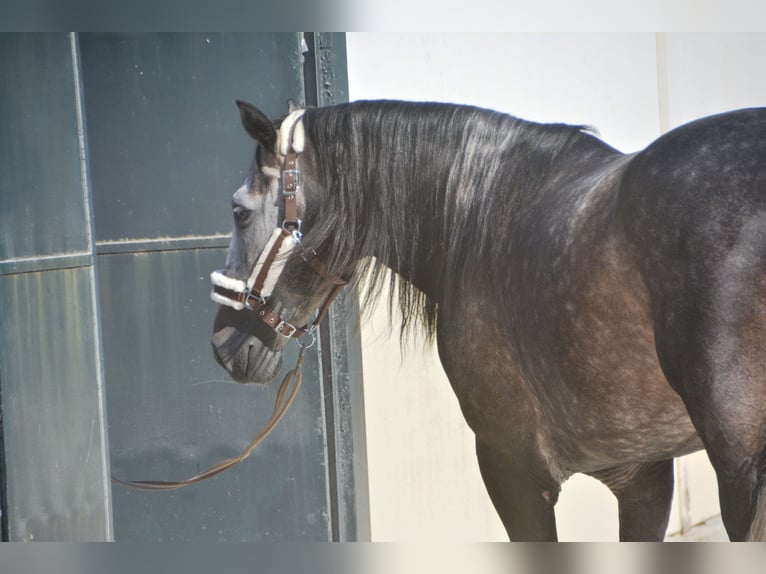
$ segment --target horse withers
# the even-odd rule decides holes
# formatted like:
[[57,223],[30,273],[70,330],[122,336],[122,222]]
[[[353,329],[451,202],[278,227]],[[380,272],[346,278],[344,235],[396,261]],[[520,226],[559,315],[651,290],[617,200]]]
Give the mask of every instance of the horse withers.
[[[236,381],[267,382],[279,373],[283,347],[289,339],[310,331],[312,314],[330,301],[342,278],[354,284],[369,277],[366,305],[389,280],[400,300],[404,330],[421,323],[426,336],[436,340],[441,362],[473,432],[481,475],[511,540],[557,540],[554,508],[562,482],[574,473],[585,473],[606,483],[619,501],[620,540],[663,540],[667,526],[673,490],[673,458],[705,448],[717,473],[723,521],[731,540],[766,540],[766,131],[766,110],[748,109],[702,119],[671,131],[638,153],[623,155],[580,126],[532,123],[489,110],[448,104],[379,101],[297,111],[274,123],[251,104],[238,102],[243,126],[258,144],[249,175],[232,200],[234,227],[226,266],[214,282],[219,303],[212,340],[215,357]],[[273,246],[279,235],[288,247]]]

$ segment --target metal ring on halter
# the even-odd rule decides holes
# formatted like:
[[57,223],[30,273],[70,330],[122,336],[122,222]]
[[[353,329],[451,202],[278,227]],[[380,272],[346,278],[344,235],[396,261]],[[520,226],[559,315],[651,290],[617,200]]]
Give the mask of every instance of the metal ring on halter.
[[292,233],[296,243],[300,243],[303,238],[303,233],[300,231],[303,226],[303,219],[297,219],[294,221],[288,221],[285,219],[282,223],[282,229],[291,233]]
[[[294,221],[288,221],[286,220],[282,222],[282,229],[291,233],[293,238],[297,244],[301,242],[303,235],[301,230],[302,228],[302,219],[298,219]],[[294,226],[298,226],[292,229],[289,228]]]
[[316,342],[316,336],[313,332],[315,327],[313,327],[303,335],[305,336],[310,336],[312,340],[308,343],[304,343],[299,339],[294,339],[297,345],[301,348],[305,350],[310,348],[314,346]]

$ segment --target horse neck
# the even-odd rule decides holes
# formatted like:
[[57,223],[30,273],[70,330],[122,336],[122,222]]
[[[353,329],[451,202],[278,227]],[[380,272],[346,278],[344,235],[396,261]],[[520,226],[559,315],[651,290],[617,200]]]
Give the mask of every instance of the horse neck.
[[[415,113],[404,113],[391,104],[374,108],[375,114],[361,114],[342,128],[350,137],[329,172],[344,174],[328,188],[343,195],[341,212],[353,230],[347,247],[358,257],[372,256],[439,304],[449,297],[445,290],[459,291],[459,282],[468,275],[495,263],[496,243],[504,241],[508,227],[541,190],[578,162],[577,154],[559,154],[567,139],[577,135],[590,140],[578,128],[560,127],[562,132],[486,111],[452,106],[418,106]],[[558,155],[559,162],[554,168],[552,159]]]

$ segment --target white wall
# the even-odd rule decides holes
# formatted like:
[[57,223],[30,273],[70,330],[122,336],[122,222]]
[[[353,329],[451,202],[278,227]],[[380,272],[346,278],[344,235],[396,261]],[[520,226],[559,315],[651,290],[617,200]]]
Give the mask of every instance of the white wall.
[[[351,100],[386,98],[459,102],[485,106],[532,120],[580,123],[596,127],[605,141],[624,151],[640,150],[665,129],[698,116],[746,105],[766,105],[766,79],[760,71],[766,54],[766,35],[544,34],[361,34],[348,34],[349,87]],[[506,536],[483,488],[473,449],[473,437],[461,417],[456,401],[433,350],[415,346],[401,357],[397,336],[389,337],[386,313],[382,305],[362,331],[373,540],[506,540]],[[617,507],[609,491],[593,479],[577,476],[566,482],[556,512],[561,540],[617,540]],[[703,452],[679,467],[681,497],[674,503],[670,532],[717,514],[716,483]]]

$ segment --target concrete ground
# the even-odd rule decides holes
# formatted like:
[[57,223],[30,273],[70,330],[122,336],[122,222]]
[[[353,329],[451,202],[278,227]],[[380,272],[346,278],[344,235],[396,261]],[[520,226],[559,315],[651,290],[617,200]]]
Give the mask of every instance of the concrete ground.
[[717,515],[700,524],[696,525],[683,534],[674,534],[666,537],[666,542],[700,542],[729,541],[723,525],[720,515]]

